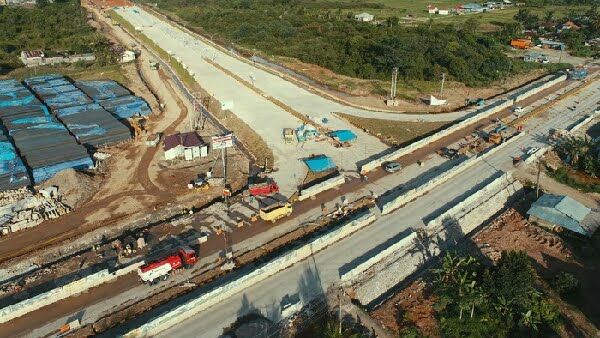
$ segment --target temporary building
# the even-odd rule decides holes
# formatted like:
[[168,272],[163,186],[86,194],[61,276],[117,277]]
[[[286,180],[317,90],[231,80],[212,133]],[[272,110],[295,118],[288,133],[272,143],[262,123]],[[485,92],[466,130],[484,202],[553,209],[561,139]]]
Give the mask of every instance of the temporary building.
[[431,94],[427,100],[431,106],[436,106],[443,105],[447,103],[447,100],[439,99],[436,98],[432,95]]
[[328,133],[328,135],[336,139],[337,141],[342,142],[348,142],[356,139],[358,137],[352,131],[348,130],[339,130]]
[[531,208],[527,212],[531,221],[535,221],[540,225],[555,230],[557,226],[563,229],[566,229],[572,232],[591,237],[598,227],[600,219],[597,212],[595,212],[568,196],[545,194],[532,204]]
[[311,157],[303,160],[312,172],[320,172],[336,168],[334,161],[330,157],[323,155]]
[[165,160],[171,160],[182,157],[186,160],[192,160],[199,157],[206,157],[208,154],[208,145],[202,141],[198,135],[194,132],[188,132],[186,133],[180,133],[169,135],[164,138],[164,142]]

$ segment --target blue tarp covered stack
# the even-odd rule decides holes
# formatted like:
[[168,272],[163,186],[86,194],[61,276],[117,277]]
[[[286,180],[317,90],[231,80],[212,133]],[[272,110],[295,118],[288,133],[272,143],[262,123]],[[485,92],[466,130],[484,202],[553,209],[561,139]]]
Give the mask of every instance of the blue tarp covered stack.
[[28,79],[24,82],[50,107],[52,111],[76,138],[78,142],[90,147],[96,147],[107,146],[131,139],[131,133],[128,127],[118,121],[116,117],[96,103],[93,103],[92,99],[113,99],[119,96],[130,95],[129,91],[112,81],[79,81],[74,85],[61,75],[47,75]]
[[305,164],[307,165],[312,172],[320,172],[336,168],[334,161],[329,157],[324,155],[316,156],[304,159]]
[[88,146],[95,147],[105,146],[125,141],[131,139],[131,133],[128,127],[127,127],[107,111],[97,104],[91,104],[60,109],[55,111],[56,115],[61,122],[63,122],[80,143]]
[[147,116],[151,115],[151,110],[147,103],[141,98],[131,95],[129,91],[113,81],[80,81],[75,84],[97,103],[110,112],[122,119],[126,119],[136,115]]
[[44,102],[51,110],[69,107],[84,105],[92,103],[92,100],[66,79],[59,75],[46,75],[28,79],[24,81]]
[[11,142],[6,137],[3,132],[0,132],[0,191],[11,190],[20,188],[30,184],[30,180],[26,168]]
[[[3,91],[0,95],[0,119],[21,156],[23,161],[29,168],[33,176],[33,182],[39,183],[53,176],[58,172],[67,168],[83,169],[93,166],[93,162],[84,147],[79,145],[63,124],[59,122],[51,115],[46,107],[38,100],[33,95],[25,86],[14,80],[0,81],[0,87]],[[36,85],[39,90],[49,90],[48,88],[64,86],[63,79],[52,76],[33,78],[28,81],[32,86]],[[44,94],[49,98],[53,95]],[[47,88],[41,89],[44,84]]]

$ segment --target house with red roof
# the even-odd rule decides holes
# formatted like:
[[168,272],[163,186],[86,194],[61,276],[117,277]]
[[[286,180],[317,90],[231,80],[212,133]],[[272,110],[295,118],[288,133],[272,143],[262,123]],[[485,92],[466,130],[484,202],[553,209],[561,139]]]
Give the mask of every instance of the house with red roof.
[[165,160],[172,160],[182,158],[188,161],[201,157],[206,157],[208,154],[208,144],[202,141],[196,132],[188,132],[184,133],[178,133],[171,135],[165,136],[163,143],[165,154]]

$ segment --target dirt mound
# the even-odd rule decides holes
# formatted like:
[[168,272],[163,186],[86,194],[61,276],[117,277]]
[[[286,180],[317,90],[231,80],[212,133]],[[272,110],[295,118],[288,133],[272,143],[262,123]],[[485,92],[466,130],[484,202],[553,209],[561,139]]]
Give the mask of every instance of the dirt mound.
[[52,178],[45,182],[41,187],[44,188],[51,186],[58,186],[62,197],[62,202],[73,208],[77,208],[98,190],[100,182],[99,178],[85,173],[79,172],[73,169],[66,169],[58,173]]

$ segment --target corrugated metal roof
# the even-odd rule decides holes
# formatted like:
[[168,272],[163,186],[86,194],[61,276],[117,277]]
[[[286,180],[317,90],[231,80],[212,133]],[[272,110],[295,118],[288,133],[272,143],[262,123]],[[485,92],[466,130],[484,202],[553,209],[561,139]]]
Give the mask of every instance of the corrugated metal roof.
[[527,213],[550,223],[558,225],[575,232],[585,235],[591,235],[580,224],[589,213],[590,213],[591,209],[586,207],[580,203],[567,196],[549,194],[545,194],[532,204],[532,206]]

